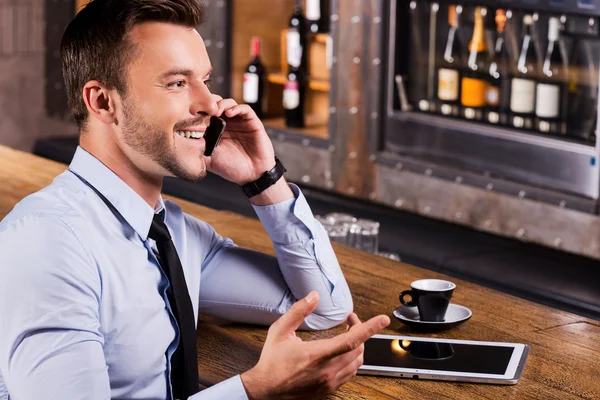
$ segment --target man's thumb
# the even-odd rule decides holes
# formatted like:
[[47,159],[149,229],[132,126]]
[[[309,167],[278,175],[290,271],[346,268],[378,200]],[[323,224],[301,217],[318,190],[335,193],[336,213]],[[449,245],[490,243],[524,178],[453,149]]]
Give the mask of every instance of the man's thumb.
[[315,291],[311,291],[306,297],[298,301],[291,306],[284,315],[281,316],[271,327],[270,331],[277,337],[285,335],[289,333],[295,332],[302,323],[306,317],[310,315],[314,311],[318,304],[319,300],[319,294]]

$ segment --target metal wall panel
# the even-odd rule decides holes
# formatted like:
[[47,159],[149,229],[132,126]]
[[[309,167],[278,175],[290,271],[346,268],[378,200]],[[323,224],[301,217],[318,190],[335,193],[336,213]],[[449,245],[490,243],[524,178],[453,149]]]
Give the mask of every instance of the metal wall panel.
[[45,57],[46,85],[45,94],[47,115],[54,118],[72,120],[72,116],[64,86],[64,82],[61,69],[60,46],[64,31],[75,15],[75,0],[45,0],[46,14],[46,22],[45,43],[46,53]]
[[383,204],[429,217],[471,227],[480,230],[528,242],[532,242],[595,258],[600,259],[600,218],[585,213],[526,199],[521,199],[464,185],[459,185],[446,181],[380,165],[377,172],[377,186],[379,201]]
[[204,0],[206,15],[205,21],[197,29],[204,41],[214,70],[212,77],[211,87],[211,91],[219,94],[224,97],[229,97],[231,81],[230,76],[230,56],[231,42],[230,37],[231,33],[230,2],[225,0]]

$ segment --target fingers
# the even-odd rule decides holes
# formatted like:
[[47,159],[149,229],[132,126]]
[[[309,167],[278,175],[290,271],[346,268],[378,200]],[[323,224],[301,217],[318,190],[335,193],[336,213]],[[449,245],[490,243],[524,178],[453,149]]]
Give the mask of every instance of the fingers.
[[218,101],[217,102],[218,109],[216,115],[218,117],[222,116],[222,115],[225,111],[230,109],[233,107],[237,106],[237,102],[230,98],[226,98],[228,99],[222,99]]
[[330,339],[323,340],[319,342],[320,348],[324,357],[332,358],[351,351],[357,348],[372,336],[382,329],[389,325],[390,319],[385,315],[379,315],[361,324],[353,326],[353,328],[347,332]]
[[234,100],[230,98],[224,99],[217,95],[212,95],[218,98],[217,103],[218,109],[216,115],[218,117],[225,116],[231,118],[238,116],[246,119],[250,119],[255,117],[254,112],[251,107],[245,104],[239,104]]
[[293,304],[287,312],[270,326],[267,340],[274,340],[295,332],[302,323],[306,317],[312,313],[318,305],[319,299],[318,293],[316,291],[312,291],[305,298],[300,300]]
[[354,358],[343,367],[339,371],[336,377],[339,383],[340,381],[340,386],[348,381],[354,377],[357,373],[359,366],[363,365],[364,359],[364,352],[360,352],[358,356]]
[[361,324],[361,322],[357,315],[358,314],[352,313],[347,317],[347,326],[346,331],[350,330],[352,327],[357,325]]

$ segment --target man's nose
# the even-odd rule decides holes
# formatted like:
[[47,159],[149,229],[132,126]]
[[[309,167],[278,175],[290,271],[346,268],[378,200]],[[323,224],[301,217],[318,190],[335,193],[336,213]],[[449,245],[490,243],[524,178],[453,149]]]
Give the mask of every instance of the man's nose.
[[191,106],[190,113],[194,115],[199,115],[206,114],[210,116],[216,115],[218,111],[218,105],[207,86],[205,84],[201,84],[194,92],[194,96],[191,103],[190,108]]

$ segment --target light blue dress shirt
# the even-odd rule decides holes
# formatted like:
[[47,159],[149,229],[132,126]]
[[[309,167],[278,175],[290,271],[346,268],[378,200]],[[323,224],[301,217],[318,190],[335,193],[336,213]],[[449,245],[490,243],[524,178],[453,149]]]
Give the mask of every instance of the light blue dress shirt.
[[[169,399],[170,358],[179,340],[178,328],[172,316],[165,291],[168,283],[155,255],[155,244],[147,237],[154,213],[163,212],[183,267],[195,315],[206,314],[241,322],[269,325],[298,299],[317,289],[321,301],[314,313],[305,319],[302,329],[327,329],[342,322],[352,310],[351,295],[325,231],[315,219],[304,197],[296,186],[290,185],[296,198],[275,205],[255,207],[255,211],[274,244],[277,258],[235,246],[231,240],[219,236],[210,225],[184,213],[174,202],[160,200],[155,210],[110,170],[85,150],[78,148],[69,169],[60,175],[48,186],[22,200],[0,224],[0,400]],[[190,399],[247,399],[240,377],[236,376],[193,395]],[[97,193],[101,193],[112,205],[108,206]]]

